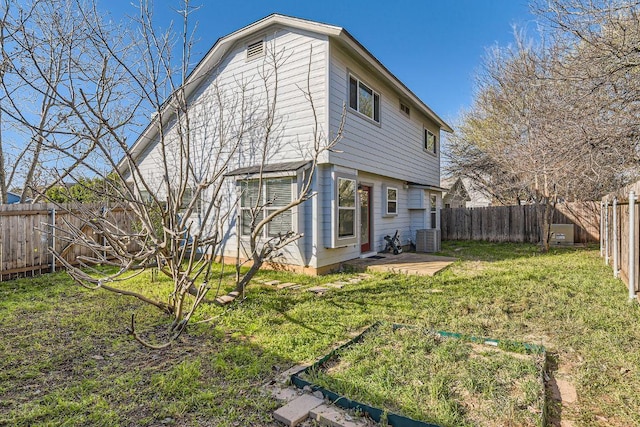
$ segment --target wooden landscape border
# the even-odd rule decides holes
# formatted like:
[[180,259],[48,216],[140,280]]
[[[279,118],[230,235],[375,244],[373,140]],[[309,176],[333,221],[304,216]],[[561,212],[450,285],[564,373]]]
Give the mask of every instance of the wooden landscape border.
[[[340,351],[361,342],[370,333],[375,332],[379,327],[388,322],[378,321],[364,330],[359,335],[328,353],[313,364],[294,373],[290,378],[292,384],[296,387],[302,389],[306,387],[311,388],[312,392],[319,391],[334,404],[345,409],[352,409],[365,414],[376,422],[380,422],[385,414],[387,423],[394,427],[443,427],[439,425],[417,420],[398,414],[387,412],[381,409],[353,400],[301,378],[300,374],[307,374],[312,371],[320,371],[324,364],[330,360],[337,357]],[[501,348],[503,351],[516,353],[509,348],[521,349],[524,353],[541,355],[543,360],[539,375],[540,386],[543,390],[542,415],[542,425],[546,425],[547,413],[547,404],[545,382],[545,373],[548,367],[547,353],[545,347],[540,345],[514,341],[492,339],[451,332],[434,330],[432,332],[442,337],[462,340]],[[418,326],[403,324],[391,323],[393,330],[404,328],[414,329]]]

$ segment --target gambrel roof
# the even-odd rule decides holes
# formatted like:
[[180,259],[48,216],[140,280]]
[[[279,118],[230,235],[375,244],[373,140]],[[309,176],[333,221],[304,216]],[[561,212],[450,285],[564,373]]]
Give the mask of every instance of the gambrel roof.
[[[386,81],[395,90],[419,109],[424,115],[430,119],[446,132],[453,132],[452,128],[432,110],[392,73],[344,28],[309,20],[278,14],[272,14],[266,17],[218,39],[212,47],[188,76],[185,85],[185,89],[187,97],[195,90],[206,75],[217,67],[228,52],[232,51],[235,45],[253,34],[262,32],[271,27],[277,27],[297,29],[327,36],[331,41],[337,44],[351,54],[358,57],[367,64]],[[135,158],[144,151],[146,147],[153,139],[155,128],[152,123],[158,119],[154,117],[131,148],[131,155]],[[125,166],[121,160],[119,167]]]

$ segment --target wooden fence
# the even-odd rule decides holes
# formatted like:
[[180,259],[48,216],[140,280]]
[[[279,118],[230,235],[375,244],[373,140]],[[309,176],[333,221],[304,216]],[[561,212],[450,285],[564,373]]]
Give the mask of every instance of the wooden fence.
[[[543,207],[534,205],[517,205],[513,206],[495,206],[479,208],[451,208],[443,209],[441,213],[441,231],[443,240],[480,240],[496,242],[525,242],[536,243],[540,241],[540,212]],[[574,224],[574,240],[581,243],[594,242],[599,242],[600,204],[596,202],[570,203],[558,204],[552,220],[553,224]]]
[[[636,199],[633,204],[634,222],[630,221],[630,211],[629,194],[632,190],[637,197],[640,191],[640,181],[604,197],[601,206],[603,212],[602,219],[601,254],[606,264],[612,266],[614,277],[620,277],[629,290],[629,297],[633,298],[637,296],[639,290],[640,274],[640,206]],[[630,279],[632,279],[632,283],[630,287]]]
[[[99,215],[103,213],[103,206],[98,204],[82,205],[81,211],[77,205],[66,205],[44,204],[26,204],[0,205],[0,281],[22,276],[29,276],[52,271],[58,268],[49,248],[53,247],[68,262],[75,265],[77,256],[88,256],[93,255],[88,248],[70,243],[64,236],[68,236],[68,232],[74,229],[81,230],[89,237],[98,239],[89,228],[83,225],[82,214],[88,214]],[[130,225],[131,221],[129,215],[122,209],[111,209],[107,212],[112,221],[116,221],[120,224]]]

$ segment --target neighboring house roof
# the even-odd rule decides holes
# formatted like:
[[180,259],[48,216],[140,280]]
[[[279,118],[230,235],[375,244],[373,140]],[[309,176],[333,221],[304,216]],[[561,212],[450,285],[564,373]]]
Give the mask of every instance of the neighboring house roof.
[[15,204],[20,202],[21,198],[21,196],[15,193],[11,192],[7,192],[7,204]]
[[[217,66],[234,45],[237,42],[252,34],[273,26],[280,26],[304,30],[325,35],[348,49],[348,51],[361,57],[389,82],[391,86],[414,104],[428,117],[441,127],[445,132],[453,132],[452,128],[432,110],[392,73],[344,28],[336,26],[299,18],[278,14],[272,14],[230,34],[219,38],[208,52],[196,66],[186,79],[185,90],[187,98],[198,87],[203,77]],[[142,152],[153,139],[155,129],[153,125],[158,118],[154,118],[133,145],[130,152],[134,159]],[[126,168],[125,159],[122,159],[118,165],[118,169]]]
[[446,188],[446,194],[443,196],[446,198],[453,198],[467,202],[472,200],[461,178],[451,177],[453,178],[446,178],[441,180],[441,185]]
[[449,177],[441,179],[441,185],[450,189],[450,191],[456,195],[459,199],[463,195],[467,207],[480,207],[492,205],[492,199],[480,189],[478,185],[472,180],[470,178],[453,176],[455,177]]

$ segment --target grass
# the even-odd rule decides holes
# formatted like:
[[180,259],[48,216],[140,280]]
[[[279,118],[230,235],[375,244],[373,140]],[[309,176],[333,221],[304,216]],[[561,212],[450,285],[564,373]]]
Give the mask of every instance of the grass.
[[[143,349],[125,334],[131,314],[135,311],[139,329],[150,339],[161,338],[169,320],[158,310],[123,296],[85,290],[74,285],[64,273],[0,283],[0,426],[75,425],[135,426],[154,425],[276,426],[270,413],[278,404],[260,392],[259,385],[272,378],[275,373],[299,362],[316,360],[336,344],[378,320],[411,324],[424,328],[453,331],[471,335],[542,344],[551,352],[551,375],[572,382],[577,390],[578,402],[562,407],[550,407],[552,417],[572,420],[575,425],[640,426],[640,306],[628,303],[625,287],[602,262],[596,249],[555,249],[543,255],[532,245],[452,242],[444,243],[443,253],[462,259],[434,278],[376,274],[369,280],[332,290],[321,297],[302,290],[280,291],[261,285],[250,286],[247,300],[225,313],[219,307],[205,306],[195,321],[221,315],[213,321],[192,325],[179,344],[158,352]],[[261,278],[298,282],[309,286],[349,278],[348,274],[312,278],[281,272],[264,271]],[[160,295],[170,287],[162,280],[150,285],[150,275],[142,275],[126,286]],[[221,288],[231,289],[227,278]]]
[[418,420],[445,426],[488,426],[501,425],[538,426],[542,424],[545,389],[540,379],[544,361],[541,354],[531,355],[507,352],[494,347],[453,338],[443,338],[432,331],[420,328],[395,328],[389,324],[384,324],[367,334],[362,342],[343,348],[319,370],[312,370],[306,376],[307,381],[363,403]]

